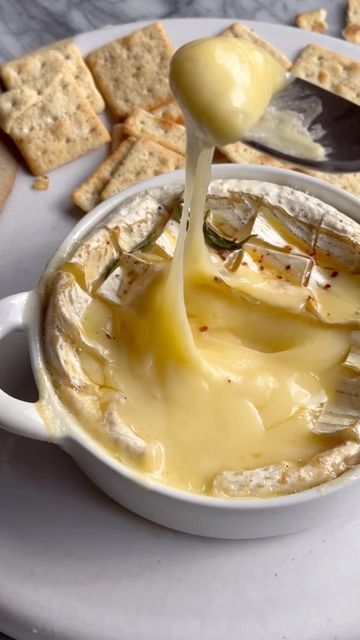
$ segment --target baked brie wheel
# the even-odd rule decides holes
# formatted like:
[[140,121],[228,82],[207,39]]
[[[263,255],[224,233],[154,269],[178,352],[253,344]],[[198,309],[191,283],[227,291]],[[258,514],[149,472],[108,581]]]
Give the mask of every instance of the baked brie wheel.
[[[305,394],[292,389],[293,404],[277,421],[283,425],[290,420],[288,432],[282,426],[283,440],[291,437],[291,419],[297,419],[311,455],[295,455],[296,441],[293,446],[291,459],[282,459],[283,446],[245,460],[239,450],[239,467],[233,462],[224,468],[208,465],[208,473],[199,484],[187,482],[184,461],[173,455],[178,470],[171,475],[167,442],[156,428],[152,432],[153,402],[161,414],[161,397],[144,367],[136,368],[132,358],[141,352],[144,323],[142,300],[168,268],[174,253],[182,209],[181,186],[151,190],[122,203],[71,252],[49,279],[45,306],[43,336],[46,361],[56,393],[78,423],[119,460],[158,481],[194,491],[225,497],[264,497],[293,493],[326,483],[360,463],[360,226],[328,204],[295,189],[256,181],[216,180],[210,184],[204,215],[204,236],[215,273],[211,285],[219,300],[224,296],[241,301],[260,315],[262,310],[277,320],[261,338],[262,346],[253,345],[254,353],[276,352],[276,362],[280,362],[288,347],[280,345],[276,325],[287,318],[294,323],[303,323],[306,336],[320,328],[327,335],[335,336],[334,342],[317,342],[316,350],[296,344],[296,333],[289,339],[293,352],[314,363],[314,392]],[[269,391],[253,404],[269,442],[279,423],[272,423]],[[137,411],[143,410],[139,401],[129,406],[140,374],[151,392],[148,413],[142,413],[142,428],[138,428]],[[194,441],[187,443],[195,461],[206,457],[200,438],[194,436]],[[206,340],[211,331],[211,321],[205,319],[199,329],[199,340]],[[125,353],[123,342],[132,340],[131,349]],[[188,413],[191,422],[192,404],[189,398]],[[267,460],[266,464],[256,465],[256,459]],[[253,447],[257,453],[260,446],[258,439]],[[143,415],[150,416],[145,429]]]

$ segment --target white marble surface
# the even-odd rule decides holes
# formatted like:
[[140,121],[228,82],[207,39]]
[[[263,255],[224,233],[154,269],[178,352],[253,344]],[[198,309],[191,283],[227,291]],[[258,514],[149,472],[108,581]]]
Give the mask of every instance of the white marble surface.
[[[309,10],[321,6],[327,8],[329,28],[328,34],[340,37],[344,18],[344,2],[340,0],[304,0],[300,3],[292,0],[210,0],[0,0],[0,62],[21,54],[33,48],[61,38],[70,36],[76,33],[94,29],[110,24],[130,22],[138,20],[178,17],[224,17],[257,20],[292,25],[296,12]],[[7,636],[3,635],[0,630],[0,640],[8,640]]]
[[329,35],[340,36],[344,17],[345,0],[302,0],[298,2],[294,0],[0,0],[0,61],[16,56],[32,48],[76,33],[94,29],[110,24],[149,19],[179,17],[224,17],[256,20],[293,25],[295,13],[322,6],[328,10]]

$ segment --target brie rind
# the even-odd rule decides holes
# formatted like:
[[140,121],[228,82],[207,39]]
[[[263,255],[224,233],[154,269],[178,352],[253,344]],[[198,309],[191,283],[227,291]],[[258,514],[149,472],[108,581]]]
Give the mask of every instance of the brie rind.
[[217,475],[213,484],[213,494],[217,496],[236,497],[268,497],[274,495],[281,495],[293,493],[317,486],[336,478],[360,463],[360,443],[348,440],[333,448],[325,451],[312,458],[308,463],[296,465],[285,462],[251,470],[241,471],[225,471]]
[[53,277],[52,284],[53,292],[47,312],[46,321],[46,335],[51,337],[51,333],[55,330],[64,335],[69,337],[79,346],[84,345],[102,357],[111,357],[111,352],[98,342],[89,338],[83,328],[83,322],[84,316],[93,300],[91,296],[79,286],[72,274],[65,272],[57,272]]
[[359,427],[360,423],[360,377],[352,378],[344,378],[338,387],[331,401],[325,405],[316,421],[311,428],[314,433],[335,433],[346,429]]
[[81,391],[65,385],[59,389],[59,394],[62,401],[71,411],[80,422],[80,423],[85,420],[88,427],[92,425],[98,425],[102,427],[102,415],[99,400],[96,394],[90,390],[81,390]]
[[243,253],[246,253],[252,257],[255,263],[265,270],[272,272],[275,276],[300,287],[307,285],[313,265],[313,260],[309,257],[304,255],[292,253],[287,253],[277,250],[259,245],[256,241],[248,241],[243,246]]
[[164,227],[162,232],[154,243],[151,248],[151,252],[163,258],[168,259],[172,258],[174,254],[175,249],[180,225],[175,220],[169,219]]
[[352,331],[350,339],[351,340],[350,345],[350,349],[345,361],[344,362],[344,366],[345,366],[360,372],[360,331]]
[[114,441],[121,452],[126,458],[141,464],[144,470],[151,472],[159,472],[163,464],[163,459],[164,453],[163,446],[160,442],[147,443],[134,432],[134,430],[123,421],[115,405],[110,405],[105,414],[105,430],[109,437]]
[[106,224],[107,228],[115,236],[121,250],[128,253],[142,248],[157,238],[169,217],[167,209],[154,197],[148,193],[143,193],[122,204],[120,208],[107,219]]
[[107,271],[115,264],[121,252],[113,245],[110,232],[107,229],[103,228],[97,230],[89,236],[80,245],[70,259],[69,263],[77,267],[83,281],[84,286],[87,291],[92,292],[94,288]]
[[84,372],[82,368],[77,350],[71,342],[61,333],[56,329],[51,332],[47,332],[46,339],[46,344],[49,363],[60,382],[69,384],[78,389],[94,386],[92,382]]

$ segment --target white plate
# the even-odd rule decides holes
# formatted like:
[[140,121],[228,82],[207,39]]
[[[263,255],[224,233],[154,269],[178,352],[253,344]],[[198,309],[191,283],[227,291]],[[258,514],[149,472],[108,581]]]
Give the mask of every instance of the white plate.
[[[359,637],[360,619],[358,600],[360,585],[360,513],[350,513],[347,519],[290,537],[246,542],[227,542],[195,538],[157,527],[127,512],[96,490],[64,453],[50,445],[28,441],[0,432],[0,629],[19,640],[57,638],[61,640],[196,640],[203,638],[210,640],[354,640]],[[0,297],[33,287],[47,260],[77,219],[78,213],[72,209],[69,194],[89,173],[106,153],[100,150],[50,174],[50,188],[46,193],[31,190],[33,178],[21,170],[17,176],[15,188],[0,218]],[[340,40],[286,27],[260,23],[247,23],[292,58],[304,44],[315,42],[360,60],[360,49]],[[10,337],[0,345],[0,385],[27,400],[33,393],[25,357],[24,341]],[[199,37],[214,35],[232,21],[216,19],[165,20],[166,28],[175,46]],[[142,25],[138,23],[107,28],[78,36],[76,41],[85,53]]]

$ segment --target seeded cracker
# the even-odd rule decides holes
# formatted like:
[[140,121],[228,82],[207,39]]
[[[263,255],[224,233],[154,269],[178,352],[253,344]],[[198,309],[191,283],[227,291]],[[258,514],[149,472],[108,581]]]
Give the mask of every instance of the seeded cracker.
[[347,7],[346,24],[345,28],[342,33],[345,39],[355,44],[360,44],[360,0],[348,0]]
[[80,207],[83,211],[88,212],[98,204],[100,200],[100,194],[109,182],[115,172],[128,153],[135,142],[135,138],[127,138],[121,142],[114,152],[99,165],[86,181],[73,191],[72,196],[73,202]]
[[5,63],[0,66],[0,76],[7,89],[12,89],[28,83],[33,89],[45,90],[49,84],[49,73],[51,76],[60,71],[64,64],[72,74],[87,99],[97,114],[104,109],[104,102],[96,87],[90,72],[86,65],[78,48],[71,40],[62,40],[34,51],[24,56]]
[[184,166],[184,157],[173,152],[150,140],[138,140],[131,149],[114,174],[112,178],[101,194],[101,200],[104,200],[124,189],[143,180],[150,178],[157,175],[163,174]]
[[360,105],[360,63],[352,59],[321,47],[317,45],[308,45],[303,49],[293,65],[292,72],[295,75],[343,97],[356,104]]
[[169,63],[173,49],[163,26],[160,22],[156,22],[90,53],[87,61],[99,88],[106,102],[114,116],[121,119],[127,116],[135,106],[150,110],[172,99],[168,81]]
[[287,169],[292,169],[313,176],[330,183],[334,186],[341,188],[357,196],[360,196],[360,173],[330,173],[313,171],[286,161],[281,160],[263,152],[255,149],[240,142],[236,142],[219,148],[221,152],[230,162],[243,164],[247,163],[251,164],[281,167]]
[[174,122],[178,124],[184,124],[185,121],[183,113],[176,101],[173,100],[159,107],[158,107],[152,111],[152,114],[157,117]]
[[110,135],[95,113],[71,74],[66,71],[59,73],[46,91],[39,97],[39,101],[30,107],[14,120],[10,130],[10,134],[24,157],[31,171],[36,175],[42,175],[59,166],[71,161],[109,141]]
[[288,70],[291,66],[291,62],[285,55],[259,36],[252,30],[248,28],[240,22],[236,22],[219,34],[219,36],[236,37],[244,39],[253,43],[266,50],[277,59],[284,68]]
[[186,143],[186,134],[185,127],[174,123],[164,119],[159,118],[141,109],[134,109],[123,125],[123,133],[126,135],[131,135],[136,137],[149,139],[181,155],[185,155]]

